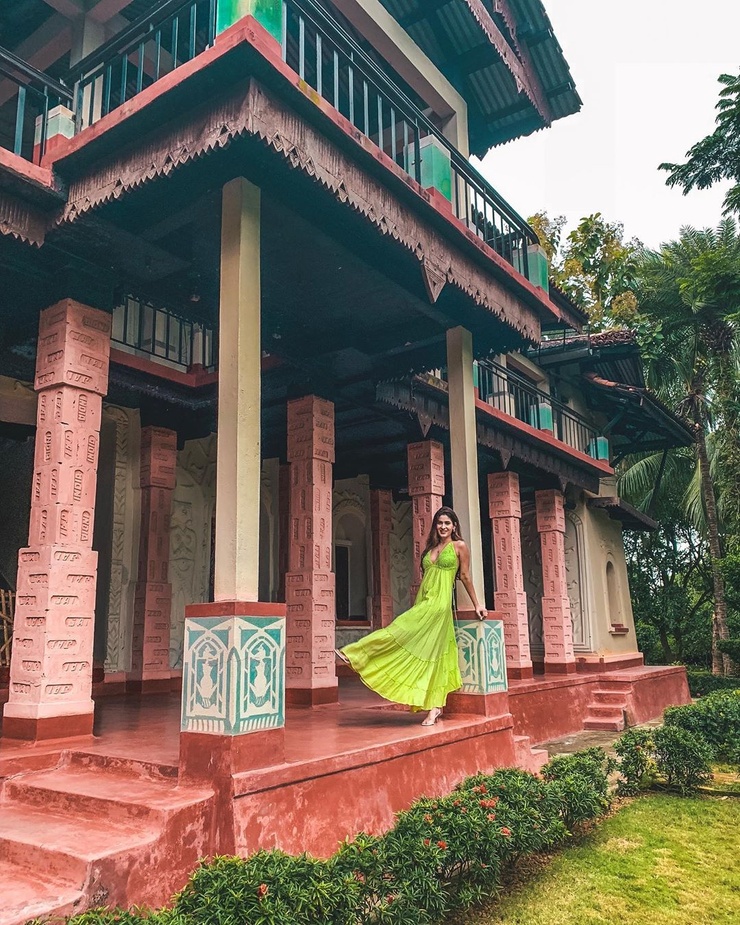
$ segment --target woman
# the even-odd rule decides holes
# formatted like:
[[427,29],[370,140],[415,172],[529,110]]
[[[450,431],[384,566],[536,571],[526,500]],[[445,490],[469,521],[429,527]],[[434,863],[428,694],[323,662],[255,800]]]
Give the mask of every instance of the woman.
[[480,619],[485,619],[488,613],[478,602],[469,572],[470,552],[461,537],[459,519],[450,507],[442,507],[435,513],[421,562],[423,577],[414,605],[390,624],[337,651],[338,656],[356,671],[366,685],[389,701],[410,705],[414,710],[428,710],[423,726],[434,725],[442,713],[448,693],[459,688],[462,683],[459,667],[452,608],[454,582],[458,574]]

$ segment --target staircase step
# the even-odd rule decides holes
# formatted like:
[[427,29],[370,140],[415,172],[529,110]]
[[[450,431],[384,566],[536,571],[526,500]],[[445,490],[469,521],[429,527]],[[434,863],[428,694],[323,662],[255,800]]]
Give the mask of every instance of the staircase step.
[[625,692],[619,691],[597,690],[593,692],[593,702],[604,705],[611,704],[622,706],[627,706],[628,699]]
[[598,704],[590,703],[588,709],[589,715],[608,719],[614,718],[621,719],[623,718],[623,708],[617,705],[611,704]]
[[67,757],[67,763],[68,767],[87,768],[94,768],[100,771],[111,771],[121,774],[128,774],[139,778],[143,778],[176,780],[178,776],[178,764],[164,764],[136,759],[106,755],[93,752],[73,751]]
[[126,825],[108,818],[93,819],[68,816],[46,809],[4,800],[0,808],[0,861],[34,871],[37,877],[41,870],[45,876],[71,882],[80,889],[84,886],[90,864],[103,858],[113,857],[152,844],[157,838],[158,830],[133,819]]
[[3,898],[0,904],[0,925],[24,925],[29,919],[53,916],[58,917],[69,916],[84,908],[84,894],[70,882],[50,879],[46,870],[29,870],[9,862],[0,860],[0,880]]
[[65,767],[19,776],[6,781],[4,793],[13,803],[50,810],[68,816],[80,815],[98,820],[107,818],[119,822],[150,821],[160,824],[172,813],[192,804],[201,793],[189,787],[180,788],[172,779],[139,776],[134,773],[119,773],[100,771],[93,767],[69,765]]
[[597,730],[621,732],[625,727],[624,719],[621,715],[618,719],[610,719],[591,715],[587,715],[584,721],[584,729],[589,730]]

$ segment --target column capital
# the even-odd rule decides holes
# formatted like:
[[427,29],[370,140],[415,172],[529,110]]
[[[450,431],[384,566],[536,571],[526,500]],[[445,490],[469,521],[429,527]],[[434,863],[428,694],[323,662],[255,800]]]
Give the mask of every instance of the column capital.
[[489,515],[492,519],[502,517],[510,517],[521,518],[521,506],[519,476],[514,472],[507,471],[503,472],[493,473],[488,474],[488,491]]
[[66,385],[103,396],[107,393],[110,350],[111,316],[106,313],[66,298],[42,311],[40,316],[34,388],[39,391]]
[[442,443],[432,440],[427,440],[407,445],[408,478],[408,492],[411,497],[430,494],[442,497],[445,491],[444,450]]
[[565,510],[563,493],[557,489],[539,490],[535,493],[536,505],[537,527],[539,533],[555,532],[565,533],[566,526],[565,521]]
[[334,407],[333,403],[312,394],[288,401],[287,452],[288,461],[295,462],[310,459],[318,460],[333,464],[335,459],[334,416]]

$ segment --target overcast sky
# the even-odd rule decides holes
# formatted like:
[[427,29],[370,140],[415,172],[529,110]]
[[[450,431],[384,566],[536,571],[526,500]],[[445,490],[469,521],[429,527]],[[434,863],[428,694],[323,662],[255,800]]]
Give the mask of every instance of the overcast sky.
[[636,236],[651,248],[677,236],[681,225],[714,226],[721,217],[722,188],[682,195],[680,190],[665,187],[665,173],[656,169],[661,161],[680,162],[689,147],[713,130],[720,72],[737,73],[740,66],[740,1],[724,0],[545,0],[545,5],[583,101],[581,113],[556,121],[551,128],[490,151],[481,165],[482,172],[515,209],[526,217],[539,209],[567,217],[572,226],[583,216],[600,210],[608,219],[623,222],[627,237]]

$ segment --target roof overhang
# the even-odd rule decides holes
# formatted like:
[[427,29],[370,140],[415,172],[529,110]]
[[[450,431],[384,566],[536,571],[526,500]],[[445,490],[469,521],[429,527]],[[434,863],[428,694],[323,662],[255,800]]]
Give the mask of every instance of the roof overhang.
[[590,509],[604,510],[611,519],[621,522],[624,528],[630,530],[648,532],[656,530],[659,525],[656,521],[627,502],[617,497],[596,497],[588,500],[587,504]]
[[471,153],[481,156],[494,146],[542,129],[558,119],[579,111],[582,104],[563,54],[541,0],[385,0],[380,1],[468,102]]

